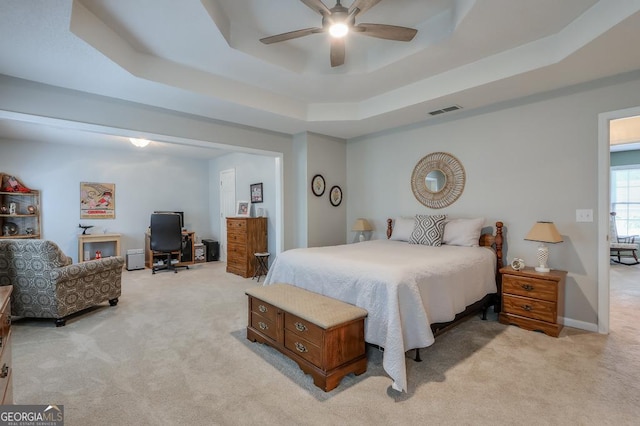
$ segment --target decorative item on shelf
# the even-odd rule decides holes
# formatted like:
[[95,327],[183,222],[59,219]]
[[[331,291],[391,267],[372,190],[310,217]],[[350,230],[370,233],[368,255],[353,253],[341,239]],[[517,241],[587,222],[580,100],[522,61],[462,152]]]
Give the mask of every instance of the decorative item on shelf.
[[251,203],[262,203],[263,201],[263,183],[258,183],[250,185]]
[[552,222],[539,221],[534,225],[526,236],[525,240],[540,242],[537,252],[537,257],[539,265],[535,267],[535,270],[539,272],[550,272],[550,268],[547,266],[548,256],[548,248],[544,243],[551,243],[553,244],[563,242],[562,237]]
[[13,202],[9,204],[9,214],[12,215],[16,215],[17,213],[17,208],[16,203]]
[[6,236],[13,236],[17,234],[18,232],[18,228],[16,224],[12,222],[6,222],[3,227],[3,235]]
[[32,205],[28,205],[30,206],[27,206],[27,210],[28,214],[35,214],[36,212],[36,207]]
[[511,267],[515,270],[518,271],[525,268],[525,263],[523,259],[517,257],[513,259],[511,263]]
[[0,214],[8,214],[9,209],[8,208],[6,205],[2,205],[1,207],[0,205]]
[[94,225],[85,225],[79,224],[79,228],[82,228],[83,230],[82,235],[87,235],[86,232],[89,229],[94,227]]
[[322,175],[318,174],[316,174],[312,179],[311,184],[311,188],[314,195],[318,196],[318,197],[323,195],[325,191],[325,181]]
[[33,235],[34,231],[33,228],[28,227],[28,228],[25,229],[26,236],[27,235]]
[[241,217],[250,217],[251,203],[248,201],[239,201],[237,202],[236,211],[236,216]]
[[2,174],[0,174],[0,191],[9,192],[31,193],[31,189],[22,184],[16,177]]
[[102,254],[100,250],[97,250],[95,253],[95,257],[96,259],[100,259],[102,258]]
[[362,242],[368,239],[366,233],[367,233],[373,230],[370,224],[366,219],[362,218],[357,218],[351,230],[357,233],[354,238],[354,242]]
[[340,187],[336,185],[331,188],[330,193],[330,199],[331,205],[335,206],[336,207],[340,205],[342,200],[342,191]]

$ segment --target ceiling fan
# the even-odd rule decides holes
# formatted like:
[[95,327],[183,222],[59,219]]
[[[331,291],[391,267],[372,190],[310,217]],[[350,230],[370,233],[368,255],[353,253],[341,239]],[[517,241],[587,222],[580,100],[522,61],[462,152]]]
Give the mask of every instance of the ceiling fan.
[[299,0],[322,16],[322,26],[296,30],[260,39],[261,43],[268,44],[294,39],[313,34],[329,32],[332,36],[330,54],[331,67],[336,67],[344,64],[345,56],[345,36],[350,31],[367,36],[384,39],[407,42],[412,40],[417,33],[417,29],[391,25],[367,23],[355,24],[355,18],[380,2],[382,0],[354,0],[349,8],[342,6],[341,1],[337,0],[336,5],[330,9],[320,0]]

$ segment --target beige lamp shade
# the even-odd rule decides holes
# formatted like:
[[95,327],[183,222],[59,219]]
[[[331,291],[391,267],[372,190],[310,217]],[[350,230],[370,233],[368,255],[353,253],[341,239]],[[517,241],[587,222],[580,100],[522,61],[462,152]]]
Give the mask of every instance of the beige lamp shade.
[[362,218],[357,218],[352,228],[352,231],[371,231],[372,229],[371,225],[370,224],[366,219]]
[[525,240],[535,241],[549,243],[558,243],[563,242],[562,237],[555,226],[553,222],[541,222],[536,223],[531,229],[527,235],[526,234]]

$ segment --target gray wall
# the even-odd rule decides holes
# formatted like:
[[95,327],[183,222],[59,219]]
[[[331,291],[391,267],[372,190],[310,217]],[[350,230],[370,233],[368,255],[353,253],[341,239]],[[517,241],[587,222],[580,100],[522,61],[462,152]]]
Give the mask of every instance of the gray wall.
[[[568,271],[565,307],[569,325],[594,329],[598,319],[597,223],[598,219],[598,114],[640,105],[640,80],[625,78],[616,82],[610,81],[581,86],[494,107],[478,113],[455,113],[426,123],[349,141],[347,147],[347,182],[349,190],[347,224],[359,217],[367,217],[375,227],[374,238],[384,238],[385,220],[390,217],[420,213],[445,213],[452,217],[484,217],[489,225],[502,220],[505,225],[507,244],[506,258],[523,257],[528,265],[535,265],[537,244],[523,239],[536,220],[554,221],[565,242],[550,246],[550,267]],[[464,193],[454,204],[440,211],[427,209],[414,198],[409,184],[413,168],[424,155],[436,151],[449,152],[458,158],[465,168],[467,177]],[[594,223],[579,223],[575,221],[576,209],[594,209]]]

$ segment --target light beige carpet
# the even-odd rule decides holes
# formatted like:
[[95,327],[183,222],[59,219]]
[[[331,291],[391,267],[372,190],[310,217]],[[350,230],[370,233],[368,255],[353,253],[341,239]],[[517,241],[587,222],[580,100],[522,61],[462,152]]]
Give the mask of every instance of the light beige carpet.
[[65,404],[65,425],[296,425],[463,424],[610,425],[635,424],[640,417],[640,325],[640,272],[626,281],[612,293],[612,333],[608,336],[565,328],[558,339],[497,323],[494,315],[488,322],[474,318],[438,338],[433,346],[422,351],[423,363],[407,360],[410,392],[401,394],[391,389],[391,382],[382,369],[382,353],[370,347],[368,372],[360,376],[347,376],[336,390],[326,393],[313,386],[312,380],[291,361],[269,347],[246,340],[247,303],[244,290],[257,282],[224,273],[224,264],[212,262],[175,273],[151,274],[149,270],[124,272],[122,297],[117,307],[102,306],[69,321],[66,327],[56,328],[51,321],[17,320],[13,325],[14,398],[17,404]]

